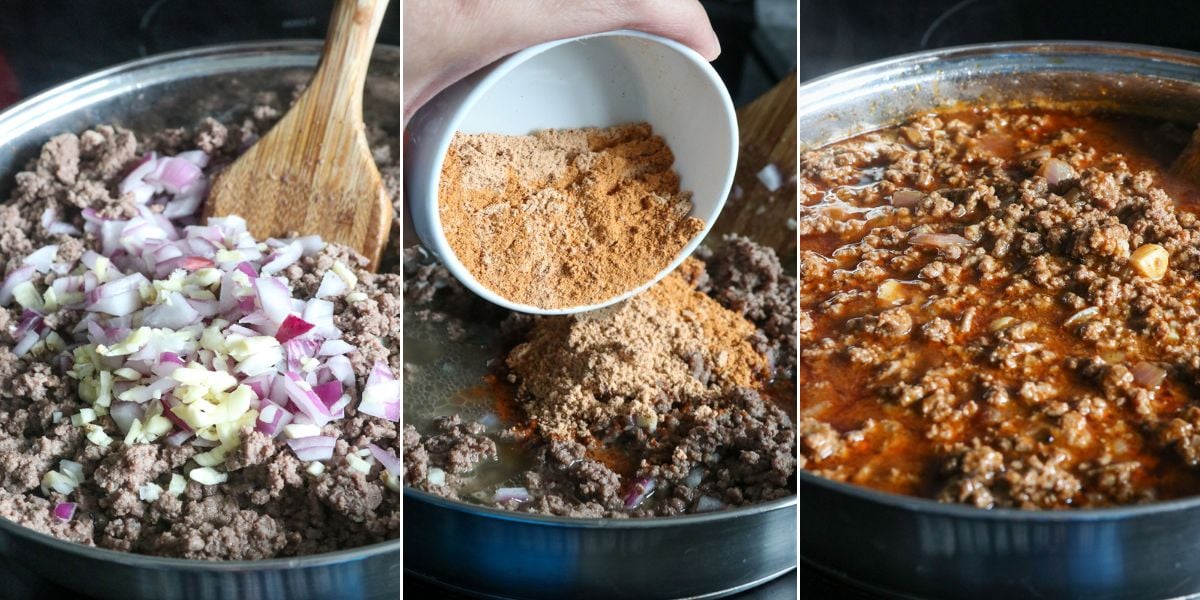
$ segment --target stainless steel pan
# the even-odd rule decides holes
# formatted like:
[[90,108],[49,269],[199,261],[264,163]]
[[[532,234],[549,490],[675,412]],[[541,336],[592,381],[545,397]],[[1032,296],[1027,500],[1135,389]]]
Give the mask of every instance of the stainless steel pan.
[[[1200,593],[1200,497],[1148,505],[1099,510],[1045,511],[985,510],[893,495],[830,481],[802,472],[800,478],[801,560],[840,578],[895,595],[941,598],[1170,598]],[[1113,111],[1157,116],[1191,122],[1200,121],[1200,54],[1144,46],[1070,42],[983,44],[926,52],[865,65],[809,82],[799,88],[799,130],[801,151],[899,122],[917,113],[961,103],[1088,106]]]
[[[287,96],[296,84],[307,82],[320,54],[320,41],[253,43],[210,47],[161,55],[117,66],[61,85],[25,101],[0,114],[0,195],[6,196],[14,173],[50,137],[61,132],[78,132],[99,123],[115,123],[145,134],[167,127],[195,125],[203,116],[227,114],[252,103],[255,93],[271,89]],[[136,599],[322,598],[395,598],[399,591],[400,539],[355,549],[291,559],[215,562],[159,558],[84,546],[55,539],[0,519],[0,558],[21,562],[43,577],[87,596],[125,600]],[[400,128],[399,47],[378,46],[375,53],[365,95],[367,120],[398,133]]]

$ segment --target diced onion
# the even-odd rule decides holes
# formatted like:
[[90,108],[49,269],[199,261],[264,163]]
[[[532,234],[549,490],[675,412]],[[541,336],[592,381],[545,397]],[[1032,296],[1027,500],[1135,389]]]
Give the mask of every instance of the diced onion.
[[77,504],[73,502],[61,502],[56,504],[53,510],[54,516],[58,519],[65,522],[72,520],[77,508]]
[[402,466],[396,455],[391,452],[380,447],[373,443],[369,443],[368,448],[373,456],[383,465],[386,470],[394,475],[400,475]]
[[512,502],[519,503],[530,501],[532,497],[527,489],[523,487],[502,487],[497,489],[493,496],[493,501],[498,504],[503,504]]
[[891,204],[896,207],[912,207],[918,205],[924,197],[924,194],[915,190],[902,189],[894,192],[891,197]]
[[624,504],[625,508],[630,509],[636,508],[641,505],[644,500],[652,494],[656,487],[656,479],[645,477],[640,477],[635,479],[630,489],[627,493],[624,499]]
[[908,241],[911,245],[933,248],[941,250],[951,246],[972,246],[973,242],[957,234],[933,233],[922,233],[911,236]]
[[328,436],[319,435],[306,437],[290,439],[287,442],[301,461],[327,460],[331,458],[333,453],[336,441],[334,437]]
[[777,166],[772,163],[768,163],[756,174],[759,180],[769,191],[774,192],[781,188],[783,184],[783,178]]
[[386,419],[394,422],[399,421],[401,385],[399,381],[395,379],[388,365],[382,361],[377,361],[374,366],[363,389],[362,395],[358,409],[361,413]]
[[1154,389],[1158,388],[1167,376],[1167,372],[1161,367],[1152,363],[1143,361],[1134,365],[1130,370],[1135,383],[1144,388],[1150,389]]

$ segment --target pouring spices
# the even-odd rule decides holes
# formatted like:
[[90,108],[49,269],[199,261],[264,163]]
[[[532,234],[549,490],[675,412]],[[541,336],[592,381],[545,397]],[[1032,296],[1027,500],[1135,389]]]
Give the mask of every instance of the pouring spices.
[[548,309],[596,304],[640,286],[664,269],[705,225],[701,220],[690,216],[690,194],[680,191],[678,175],[670,168],[675,158],[666,143],[645,122],[612,127],[541,131],[530,136],[456,133],[444,163],[438,208],[447,240],[459,260],[486,287],[508,300]]

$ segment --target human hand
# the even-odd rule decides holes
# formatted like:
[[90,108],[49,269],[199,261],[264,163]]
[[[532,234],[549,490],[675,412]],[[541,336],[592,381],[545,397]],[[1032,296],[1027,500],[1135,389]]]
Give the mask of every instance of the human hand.
[[620,29],[638,30],[674,39],[692,48],[711,62],[720,52],[719,42],[699,0],[478,0],[405,0],[404,5],[404,119],[406,124],[413,113],[436,94],[463,77],[508,54],[543,42]]

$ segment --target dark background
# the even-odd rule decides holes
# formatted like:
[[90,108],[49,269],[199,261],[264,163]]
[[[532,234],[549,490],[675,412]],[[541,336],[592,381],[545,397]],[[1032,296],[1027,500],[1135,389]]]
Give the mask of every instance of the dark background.
[[[0,107],[69,79],[115,64],[153,54],[190,47],[249,40],[291,38],[324,38],[332,0],[0,0]],[[381,43],[400,45],[400,1],[392,1],[378,37]]]
[[[1109,41],[1155,45],[1200,51],[1200,1],[1160,0],[1108,1],[1048,0],[800,0],[800,77],[802,81],[862,63],[916,51],[958,45],[1004,41],[1063,39]],[[802,566],[800,574],[800,596],[808,600],[859,600],[879,597]]]
[[1068,0],[920,0],[898,1],[862,0],[800,0],[800,12],[803,16],[800,33],[801,79],[806,80],[852,65],[919,50],[957,45],[999,41],[1060,39],[1101,40],[1148,44],[1200,51],[1200,2],[1179,0],[1090,1]]
[[[67,80],[109,66],[148,55],[202,45],[262,39],[297,38],[323,38],[332,0],[0,0],[0,107]],[[714,65],[725,80],[738,106],[756,98],[796,68],[796,6],[794,0],[702,0],[722,41],[723,53]],[[393,0],[379,36],[381,43],[400,45],[400,0]]]

